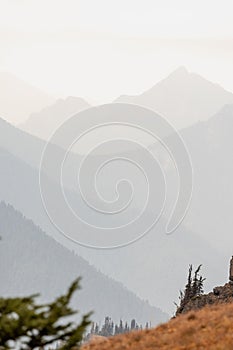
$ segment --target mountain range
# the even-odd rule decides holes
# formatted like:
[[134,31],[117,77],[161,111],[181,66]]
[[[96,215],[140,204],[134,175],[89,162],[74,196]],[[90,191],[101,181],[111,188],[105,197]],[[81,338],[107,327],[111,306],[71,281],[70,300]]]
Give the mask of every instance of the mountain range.
[[7,120],[14,124],[17,124],[26,120],[32,112],[36,112],[54,102],[55,98],[10,73],[6,72],[0,72],[0,116],[4,117]]
[[[44,142],[27,134],[1,120],[0,132],[2,136],[3,144],[0,143],[1,151],[0,157],[1,165],[0,198],[14,206],[51,236],[69,249],[74,251],[106,274],[117,280],[121,281],[130,289],[135,291],[140,298],[148,299],[151,304],[156,305],[170,313],[174,310],[172,302],[176,300],[179,290],[183,287],[187,267],[190,262],[195,264],[202,263],[208,267],[208,279],[207,288],[212,285],[224,275],[225,269],[224,256],[214,247],[214,243],[206,240],[205,232],[193,232],[184,224],[171,236],[167,237],[164,233],[164,220],[147,234],[144,238],[130,246],[117,250],[105,251],[88,249],[75,244],[63,237],[51,223],[43,208],[39,186],[39,175],[38,166],[40,158],[39,154],[43,149]],[[57,184],[50,177],[48,186],[56,191]],[[75,199],[79,209],[79,198],[71,192],[70,197]],[[58,203],[53,203],[57,210],[63,215]],[[54,154],[59,151],[59,147],[54,147]],[[3,142],[6,137],[9,143]],[[8,146],[8,150],[3,148]]]
[[185,129],[181,133],[189,150],[192,160],[194,172],[194,191],[191,206],[186,218],[186,225],[203,236],[220,251],[224,252],[228,257],[232,255],[232,250],[233,240],[232,229],[233,225],[232,210],[233,186],[232,187],[233,169],[232,155],[233,143],[232,137],[233,129],[233,105],[226,105],[208,121],[199,123],[190,128]]
[[90,107],[89,103],[83,99],[79,97],[74,97],[70,96],[65,99],[59,99],[49,106],[44,108],[40,111],[35,113],[32,113],[27,121],[19,125],[20,128],[31,134],[39,137],[42,139],[48,140],[49,138],[56,129],[57,128],[70,117],[85,109]]
[[[197,74],[189,72],[185,67],[179,67],[165,78],[154,85],[154,86],[138,95],[122,95],[112,102],[129,103],[144,106],[155,111],[167,119],[175,128],[180,129],[191,125],[199,121],[206,121],[221,109],[224,105],[233,103],[233,94],[217,84],[213,83]],[[17,123],[21,129],[41,138],[47,141],[56,128],[71,116],[85,109],[91,107],[89,103],[80,97],[74,97],[70,96],[65,99],[59,99],[45,105],[41,108],[34,109],[29,106],[33,112],[23,123]],[[1,115],[7,119],[9,114],[13,115],[10,110],[6,113]],[[23,106],[25,101],[22,101]]]
[[[0,198],[6,202],[11,204],[62,245],[84,258],[104,273],[121,282],[129,289],[134,291],[140,297],[170,313],[174,312],[173,303],[177,298],[179,289],[184,288],[186,271],[190,263],[196,264],[203,263],[204,267],[203,274],[207,277],[206,288],[226,280],[225,267],[229,258],[233,241],[231,233],[232,229],[232,201],[233,195],[232,188],[233,168],[231,160],[232,156],[233,110],[232,94],[198,76],[183,69],[179,69],[157,86],[155,91],[161,87],[164,95],[169,91],[168,98],[168,106],[172,102],[171,95],[177,96],[178,100],[185,96],[185,109],[180,108],[181,104],[173,104],[175,114],[179,116],[181,111],[190,109],[190,113],[195,113],[195,120],[204,119],[182,130],[181,133],[188,149],[193,163],[194,183],[192,202],[188,213],[179,229],[171,236],[164,235],[165,216],[158,225],[139,241],[122,249],[107,251],[87,249],[71,242],[61,235],[51,223],[44,210],[41,200],[39,185],[39,167],[42,152],[45,146],[44,141],[23,131],[0,119],[0,159],[1,165]],[[171,180],[171,187],[176,186],[174,170],[165,158],[164,164]],[[77,204],[76,208],[80,211],[81,200],[73,188],[69,188],[69,196]],[[49,176],[48,181],[49,187],[56,191],[58,184],[54,178]],[[73,160],[78,167],[82,159],[82,155],[76,153]],[[53,145],[54,158],[63,151],[60,147]],[[101,186],[109,193],[112,185],[104,181]],[[135,150],[130,149],[125,151],[125,156],[130,157]],[[137,187],[139,194],[143,195],[143,187],[140,182]],[[157,153],[157,145],[151,145],[151,151]],[[111,181],[117,174],[117,168],[110,176]],[[53,204],[56,208],[62,212],[58,202]],[[83,214],[90,216],[90,208]],[[129,170],[127,175],[134,175],[133,170]],[[165,108],[167,103],[161,104]],[[108,153],[111,157],[111,148]],[[163,163],[163,154],[160,161]],[[97,162],[94,156],[93,163]],[[192,88],[194,96],[191,95]],[[65,185],[69,187],[68,181]]]
[[233,94],[227,91],[219,85],[211,82],[197,74],[191,73],[184,67],[180,67],[167,77],[146,91],[137,96],[123,95],[116,99],[115,102],[131,103],[147,107],[157,112],[163,116],[175,127],[179,129],[189,126],[199,121],[207,120],[220,110],[224,105],[233,103]]
[[35,226],[32,221],[28,220],[24,217],[11,206],[1,202],[0,205],[0,230],[1,234],[0,253],[0,276],[1,280],[0,291],[1,296],[22,296],[34,294],[40,292],[40,298],[43,302],[47,302],[62,294],[68,287],[78,276],[82,276],[82,290],[76,293],[73,302],[74,309],[79,309],[82,314],[94,309],[92,319],[98,322],[102,321],[106,315],[110,315],[117,320],[123,319],[128,320],[135,318],[143,324],[149,320],[156,324],[166,320],[168,316],[157,308],[151,306],[146,302],[141,300],[133,293],[129,291],[121,284],[108,277],[105,276],[90,265],[82,258],[57,243],[50,237],[45,234],[40,228]]

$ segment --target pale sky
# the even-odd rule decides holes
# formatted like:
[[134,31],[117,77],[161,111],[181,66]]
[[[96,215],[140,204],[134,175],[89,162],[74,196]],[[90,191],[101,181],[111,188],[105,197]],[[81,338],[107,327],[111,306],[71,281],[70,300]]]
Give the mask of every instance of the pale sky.
[[179,66],[184,65],[191,71],[199,73],[208,79],[218,83],[227,89],[233,91],[233,0],[214,1],[206,0],[187,1],[183,0],[68,0],[0,0],[0,70],[10,72],[56,96],[65,96],[72,95],[81,96],[97,102],[107,102],[122,94],[135,94],[149,88]]

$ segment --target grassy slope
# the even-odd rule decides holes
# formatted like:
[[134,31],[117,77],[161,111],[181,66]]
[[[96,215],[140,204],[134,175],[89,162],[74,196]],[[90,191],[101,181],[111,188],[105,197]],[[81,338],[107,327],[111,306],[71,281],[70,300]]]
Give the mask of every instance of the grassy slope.
[[133,332],[129,334],[115,337],[105,340],[100,339],[84,346],[81,350],[158,350],[193,350],[197,349],[220,350],[233,350],[233,304],[223,304],[225,305],[208,306],[199,311],[194,312],[192,311],[186,314],[173,319],[167,323],[157,327],[155,329],[137,332]]

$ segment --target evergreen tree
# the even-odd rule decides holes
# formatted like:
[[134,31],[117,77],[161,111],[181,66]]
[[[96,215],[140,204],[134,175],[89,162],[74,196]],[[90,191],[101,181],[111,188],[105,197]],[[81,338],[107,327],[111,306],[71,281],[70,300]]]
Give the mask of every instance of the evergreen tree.
[[119,333],[119,328],[117,324],[115,326],[114,335],[118,335]]
[[136,327],[136,322],[134,318],[131,322],[131,328],[130,326],[131,330],[134,330]]
[[0,349],[13,349],[17,348],[27,350],[42,348],[49,345],[53,345],[60,341],[64,344],[58,348],[61,350],[70,350],[72,347],[80,345],[82,338],[87,326],[90,324],[90,313],[83,316],[79,326],[70,320],[64,323],[64,317],[72,316],[78,312],[72,310],[69,304],[74,292],[79,289],[80,279],[77,279],[70,287],[65,295],[57,298],[54,302],[46,304],[36,304],[36,298],[38,294],[23,298],[0,298]]
[[95,329],[94,335],[95,333],[95,335],[99,335],[99,327],[97,323],[96,322]]
[[128,333],[129,331],[129,327],[127,322],[126,321],[124,329],[124,333]]
[[206,280],[199,273],[202,265],[199,265],[195,271],[193,277],[192,274],[192,265],[189,266],[188,279],[187,284],[186,284],[184,292],[180,291],[180,297],[179,295],[180,305],[176,304],[177,308],[176,314],[182,313],[182,312],[184,308],[189,302],[193,298],[203,294],[203,282]]
[[113,335],[113,331],[114,327],[110,317],[105,317],[105,321],[103,326],[101,330],[101,335],[107,337],[108,337]]
[[120,321],[119,330],[119,334],[125,333],[124,332],[123,322],[121,319]]
[[92,321],[90,333],[91,335],[95,334],[95,323],[93,322]]
[[115,327],[114,322],[111,322],[111,326],[110,331],[111,335],[114,335],[114,331]]
[[[130,332],[131,331],[135,330],[143,329],[141,325],[140,328],[138,324],[137,324],[135,319],[131,319],[130,327],[127,321],[124,324],[122,320],[120,320],[119,324],[114,324],[110,317],[105,317],[104,323],[100,330],[99,331],[100,327],[97,324],[93,323],[90,330],[88,334],[86,335],[85,340],[89,340],[92,335],[100,335],[106,337]],[[147,321],[146,325],[146,329],[150,328],[149,327],[149,323]]]

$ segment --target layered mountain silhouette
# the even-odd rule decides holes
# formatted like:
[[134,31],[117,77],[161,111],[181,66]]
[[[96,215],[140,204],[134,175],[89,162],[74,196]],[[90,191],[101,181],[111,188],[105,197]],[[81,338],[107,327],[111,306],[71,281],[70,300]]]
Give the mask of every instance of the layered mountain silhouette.
[[160,310],[139,299],[136,295],[129,291],[121,284],[105,276],[79,256],[71,252],[56,242],[18,212],[13,207],[0,202],[0,230],[1,234],[0,253],[0,276],[1,280],[0,291],[1,296],[23,296],[33,294],[40,292],[41,296],[41,300],[46,301],[52,300],[55,296],[60,296],[77,276],[82,276],[82,290],[75,295],[73,302],[73,307],[80,310],[82,313],[94,310],[95,312],[92,319],[98,322],[103,320],[106,315],[110,315],[117,320],[121,318],[128,320],[135,318],[144,324],[146,321],[150,320],[155,324],[159,323],[166,320],[168,316]]
[[194,177],[195,185],[193,198],[190,209],[186,218],[186,224],[195,231],[206,237],[207,240],[220,251],[224,252],[225,255],[232,256],[233,237],[232,230],[233,224],[232,209],[233,187],[232,183],[233,175],[233,166],[232,157],[233,141],[232,137],[233,131],[233,104],[224,106],[220,111],[207,121],[199,123],[190,128],[183,130],[182,135],[190,152],[194,170]]
[[34,166],[39,167],[42,152],[45,146],[45,142],[36,137],[33,136],[27,133],[22,131],[5,120],[0,117],[0,132],[1,136],[0,141],[0,146],[19,158],[23,160],[30,165]]
[[25,123],[19,125],[20,128],[26,131],[43,139],[47,140],[52,134],[65,120],[83,110],[90,107],[89,103],[83,99],[78,97],[74,97],[70,96],[65,99],[59,99],[49,106],[36,113],[32,113],[29,118]]
[[[196,98],[197,106],[196,113],[202,111],[210,113],[215,110],[211,117],[181,131],[192,160],[194,173],[194,185],[193,198],[190,209],[182,225],[173,235],[168,237],[164,235],[165,217],[159,225],[140,241],[128,247],[114,251],[93,251],[74,244],[61,236],[51,223],[44,210],[41,200],[39,185],[39,168],[41,156],[45,145],[44,141],[25,132],[0,119],[0,159],[1,167],[0,198],[11,204],[43,229],[47,233],[69,249],[74,251],[86,259],[103,272],[122,282],[130,289],[135,291],[141,298],[148,298],[152,304],[157,305],[170,312],[172,308],[172,302],[176,299],[178,290],[182,288],[185,282],[184,276],[189,263],[197,264],[202,263],[208,267],[207,284],[207,289],[212,285],[225,280],[225,268],[233,244],[232,227],[232,189],[233,167],[232,162],[233,104],[225,104],[225,100],[231,99],[232,95],[221,88],[181,68],[156,86],[163,86],[164,92],[173,89],[174,96],[179,95],[181,100],[182,94],[176,84],[180,80],[180,87],[188,90],[184,96],[190,96],[184,101],[191,101],[190,107]],[[208,102],[202,109],[201,96],[207,101],[205,94],[207,90],[211,92],[213,108]],[[69,194],[70,199],[75,201],[77,207],[79,211],[80,199],[71,187]],[[52,177],[48,179],[50,187],[55,190],[59,184]],[[165,160],[166,168],[175,184],[175,176]],[[53,150],[55,157],[64,150],[54,145]],[[199,89],[193,90],[194,97],[191,96],[192,84],[198,87],[206,86],[200,90],[202,94],[198,93]],[[80,154],[74,156],[74,164],[78,165],[82,158]],[[128,158],[138,150],[128,149],[125,154]],[[105,181],[103,185],[107,193],[113,190]],[[139,183],[138,189],[143,196],[143,187]],[[187,81],[191,83],[189,92],[187,85]],[[117,169],[109,177],[116,176]],[[129,170],[127,175],[133,175],[133,171]],[[53,204],[59,209],[59,203]],[[92,215],[87,209],[86,215]],[[107,151],[111,156],[111,148]],[[217,110],[221,104],[225,105]],[[96,157],[92,160],[96,162]]]
[[118,98],[115,102],[133,103],[147,107],[157,112],[163,116],[178,129],[189,126],[198,121],[206,120],[212,116],[221,108],[226,104],[230,104],[233,103],[233,94],[227,91],[220,86],[209,81],[197,74],[191,73],[184,67],[180,67],[163,80],[159,82],[148,90],[137,96],[131,96],[123,95]]
[[[0,130],[4,140],[7,134],[9,142],[5,142],[5,150],[1,144],[0,160],[1,164],[0,198],[18,209],[27,217],[31,219],[46,232],[66,247],[82,256],[106,274],[122,282],[130,289],[134,291],[143,298],[147,298],[154,305],[158,305],[163,309],[171,312],[173,308],[173,302],[177,297],[177,291],[182,288],[185,282],[184,278],[188,264],[191,262],[195,264],[202,263],[209,268],[208,282],[210,286],[221,280],[225,272],[225,265],[224,258],[212,246],[209,241],[205,241],[205,231],[194,233],[183,225],[171,236],[167,237],[164,233],[164,221],[138,242],[122,249],[106,251],[89,250],[73,243],[61,235],[51,223],[43,207],[40,194],[38,165],[39,161],[39,154],[43,149],[44,142],[33,137],[3,121],[2,120]],[[78,210],[84,215],[92,215],[90,208],[84,214],[79,207],[79,199],[76,194],[70,191],[70,199],[75,201]],[[48,179],[50,188],[55,191],[58,185],[52,178]],[[55,208],[63,215],[59,203],[54,203]],[[54,146],[55,155],[59,148]]]
[[4,72],[0,72],[0,115],[9,121],[13,123],[17,124],[26,120],[33,111],[37,111],[54,102],[54,98],[41,90],[33,86],[22,80],[10,73]]

